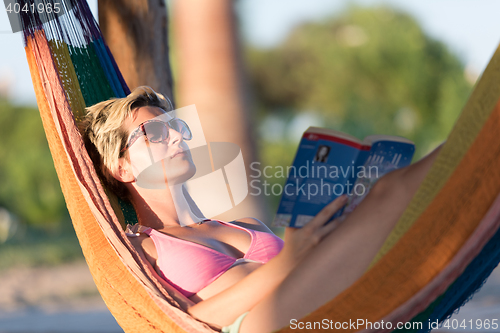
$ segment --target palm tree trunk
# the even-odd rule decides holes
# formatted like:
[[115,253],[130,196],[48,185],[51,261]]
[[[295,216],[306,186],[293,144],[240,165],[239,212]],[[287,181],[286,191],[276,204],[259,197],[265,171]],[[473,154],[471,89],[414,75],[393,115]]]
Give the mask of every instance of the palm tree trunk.
[[172,99],[173,95],[172,90],[173,84],[169,59],[168,20],[165,0],[98,0],[98,6],[100,27],[108,45],[125,79],[131,90],[138,86],[147,85]]
[[[178,66],[177,91],[179,105],[195,104],[208,142],[231,142],[237,144],[242,150],[248,177],[250,173],[249,164],[256,160],[255,137],[252,132],[250,106],[245,82],[239,43],[237,38],[235,17],[231,0],[212,0],[208,1],[190,0],[175,0],[172,7],[175,39],[176,62]],[[260,197],[248,195],[244,201],[231,210],[217,217],[227,220],[231,220],[245,216],[250,216],[267,220],[264,200]]]

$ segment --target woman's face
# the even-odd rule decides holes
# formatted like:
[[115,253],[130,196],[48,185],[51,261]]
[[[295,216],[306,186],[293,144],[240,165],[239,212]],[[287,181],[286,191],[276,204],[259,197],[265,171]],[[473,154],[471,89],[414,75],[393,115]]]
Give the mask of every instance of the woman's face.
[[327,154],[328,150],[328,148],[327,148],[323,146],[323,147],[320,148],[318,156],[322,158],[323,157]]
[[185,182],[195,174],[196,168],[192,160],[191,154],[188,147],[181,134],[166,123],[174,118],[160,108],[151,106],[139,107],[132,117],[128,118],[124,124],[124,128],[128,135],[128,143],[131,135],[140,125],[149,120],[162,121],[168,130],[168,139],[161,142],[150,142],[145,135],[142,135],[128,147],[131,172],[137,180],[137,185],[142,187],[153,188],[164,188],[169,185],[179,184]]

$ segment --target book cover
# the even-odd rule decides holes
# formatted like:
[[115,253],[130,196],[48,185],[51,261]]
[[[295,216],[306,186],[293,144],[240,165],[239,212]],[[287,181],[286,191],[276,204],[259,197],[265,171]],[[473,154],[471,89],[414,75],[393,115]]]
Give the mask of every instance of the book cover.
[[311,127],[304,134],[301,140],[293,163],[288,172],[288,178],[283,189],[283,194],[272,226],[282,226],[300,227],[306,224],[327,204],[340,195],[349,194],[349,201],[344,210],[338,212],[335,216],[344,218],[350,212],[361,202],[375,182],[386,173],[392,170],[409,165],[413,156],[415,147],[412,142],[404,138],[388,136],[369,136],[362,141],[347,134],[336,131]]

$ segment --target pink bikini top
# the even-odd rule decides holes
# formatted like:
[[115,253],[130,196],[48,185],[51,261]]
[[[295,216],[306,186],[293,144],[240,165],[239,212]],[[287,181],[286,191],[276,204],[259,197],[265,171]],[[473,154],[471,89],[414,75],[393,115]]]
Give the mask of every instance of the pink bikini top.
[[271,233],[257,231],[226,222],[218,221],[219,223],[247,231],[251,237],[251,243],[249,249],[243,258],[237,259],[200,244],[167,235],[151,228],[147,228],[143,232],[149,235],[153,241],[157,250],[158,255],[157,264],[161,272],[162,277],[180,291],[184,296],[189,297],[195,294],[207,286],[236,264],[247,261],[265,263],[278,254],[281,250],[284,244],[282,239]]

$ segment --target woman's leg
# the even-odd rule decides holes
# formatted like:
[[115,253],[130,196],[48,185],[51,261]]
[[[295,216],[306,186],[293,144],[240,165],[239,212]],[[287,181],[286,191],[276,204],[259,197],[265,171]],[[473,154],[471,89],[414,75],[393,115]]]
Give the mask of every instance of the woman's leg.
[[346,219],[336,230],[323,239],[321,243],[302,261],[298,265],[277,289],[251,310],[242,323],[240,333],[264,333],[289,325],[291,319],[299,319],[323,305],[348,287],[362,275],[394,226],[403,212],[428,171],[440,148],[438,148],[418,162],[402,169],[396,170],[382,177],[375,185],[363,201]]

